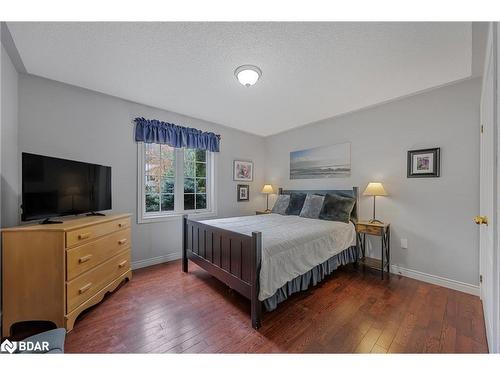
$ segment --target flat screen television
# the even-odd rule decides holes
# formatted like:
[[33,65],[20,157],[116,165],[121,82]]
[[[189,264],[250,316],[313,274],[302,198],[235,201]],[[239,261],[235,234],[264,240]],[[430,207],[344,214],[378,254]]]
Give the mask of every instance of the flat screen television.
[[96,212],[111,209],[111,167],[27,153],[22,153],[22,220],[26,221],[54,217]]

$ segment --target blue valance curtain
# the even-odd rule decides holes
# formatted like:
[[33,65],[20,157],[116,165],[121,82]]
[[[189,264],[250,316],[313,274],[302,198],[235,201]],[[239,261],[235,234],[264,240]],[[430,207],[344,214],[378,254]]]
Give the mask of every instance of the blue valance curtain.
[[215,152],[219,152],[220,142],[220,135],[210,132],[204,132],[194,128],[184,127],[169,123],[157,120],[151,120],[143,118],[135,118],[136,125],[135,136],[135,140],[139,142],[165,144],[177,148],[185,148],[205,150]]

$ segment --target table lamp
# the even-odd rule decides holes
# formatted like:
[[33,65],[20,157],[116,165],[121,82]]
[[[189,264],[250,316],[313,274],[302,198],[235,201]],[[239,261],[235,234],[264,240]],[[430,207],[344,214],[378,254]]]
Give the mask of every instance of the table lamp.
[[269,194],[273,194],[274,192],[272,185],[268,184],[265,184],[262,189],[261,193],[266,194],[267,197],[266,212],[270,211],[269,208]]
[[373,196],[373,217],[370,221],[370,223],[384,223],[381,221],[376,219],[375,211],[376,203],[375,205],[376,200],[376,196],[386,196],[388,195],[383,186],[382,183],[378,182],[370,182],[367,186],[363,193],[363,195],[369,196]]

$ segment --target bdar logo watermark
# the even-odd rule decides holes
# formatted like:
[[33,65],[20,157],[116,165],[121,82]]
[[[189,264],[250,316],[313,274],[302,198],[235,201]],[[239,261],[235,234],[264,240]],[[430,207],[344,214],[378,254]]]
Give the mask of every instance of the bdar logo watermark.
[[45,341],[38,342],[38,341],[34,342],[24,341],[17,342],[6,339],[0,346],[0,352],[4,353],[8,353],[12,354],[18,350],[21,352],[45,352],[49,351],[49,343]]
[[10,353],[11,354],[15,352],[17,348],[17,342],[12,342],[7,339],[1,344],[0,349],[0,351],[5,353],[6,352]]

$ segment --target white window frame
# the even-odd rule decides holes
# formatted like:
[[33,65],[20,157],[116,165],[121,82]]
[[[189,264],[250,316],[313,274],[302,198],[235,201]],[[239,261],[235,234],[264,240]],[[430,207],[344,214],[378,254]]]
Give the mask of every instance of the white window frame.
[[146,213],[145,208],[145,176],[144,143],[139,141],[137,150],[138,178],[137,213],[138,211],[137,220],[139,224],[165,221],[178,220],[182,215],[187,214],[191,218],[208,218],[217,216],[216,187],[216,176],[215,165],[216,153],[212,152],[207,152],[206,167],[206,173],[207,179],[206,184],[207,208],[200,210],[184,210],[179,207],[183,207],[184,187],[184,173],[183,169],[184,161],[184,149],[174,149],[175,155],[175,173],[174,196],[174,211],[154,213]]

